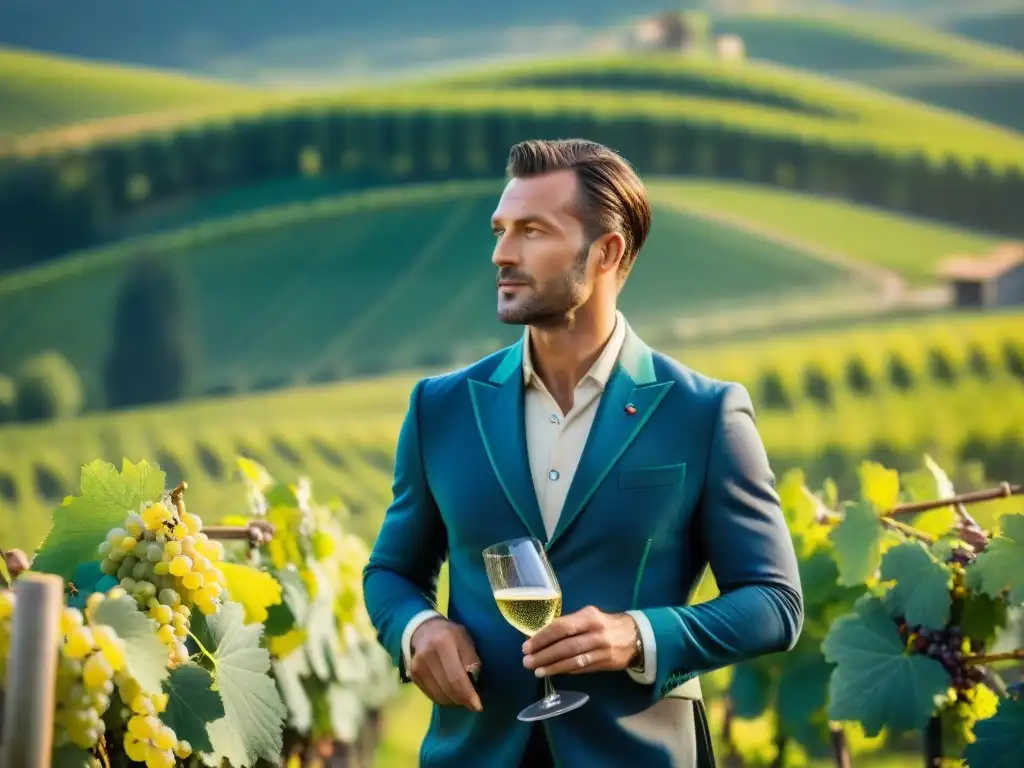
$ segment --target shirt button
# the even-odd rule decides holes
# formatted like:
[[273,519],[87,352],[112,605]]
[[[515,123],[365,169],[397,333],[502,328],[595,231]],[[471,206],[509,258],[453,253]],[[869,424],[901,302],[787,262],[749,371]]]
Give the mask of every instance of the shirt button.
[[550,480],[554,481],[558,480],[559,476],[559,472],[553,469],[549,471],[548,476]]
[[557,415],[555,414],[551,414],[550,417],[550,422],[553,424],[557,424],[559,423],[559,419]]

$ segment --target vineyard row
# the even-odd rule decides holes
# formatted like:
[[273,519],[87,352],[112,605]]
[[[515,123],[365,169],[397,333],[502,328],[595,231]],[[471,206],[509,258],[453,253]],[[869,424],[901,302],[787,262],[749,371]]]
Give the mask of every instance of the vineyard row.
[[465,94],[434,94],[433,102],[388,107],[353,104],[231,120],[129,138],[66,152],[8,160],[0,168],[0,271],[35,264],[67,252],[100,244],[128,218],[167,201],[297,176],[334,175],[352,189],[434,181],[500,178],[510,145],[525,138],[583,136],[608,144],[628,157],[643,174],[688,175],[749,181],[837,197],[1013,236],[1024,232],[1016,201],[1024,197],[1024,173],[1017,167],[998,168],[996,160],[964,153],[930,157],[909,136],[899,148],[867,138],[848,126],[835,136],[796,131],[784,126],[742,125],[682,110],[666,115],[597,107],[598,102],[548,98],[548,106],[521,98],[526,92],[510,91],[506,100],[494,97],[492,107],[471,110]]

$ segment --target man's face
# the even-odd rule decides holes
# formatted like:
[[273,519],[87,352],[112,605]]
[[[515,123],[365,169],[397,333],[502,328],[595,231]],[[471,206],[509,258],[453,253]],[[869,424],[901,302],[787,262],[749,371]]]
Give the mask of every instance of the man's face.
[[499,321],[509,324],[526,324],[541,327],[561,327],[570,322],[576,309],[588,300],[592,291],[593,279],[588,273],[588,258],[589,247],[577,209],[577,182],[573,171],[559,171],[529,178],[515,178],[509,181],[492,216],[492,226],[497,240],[491,261],[497,266],[497,310]]

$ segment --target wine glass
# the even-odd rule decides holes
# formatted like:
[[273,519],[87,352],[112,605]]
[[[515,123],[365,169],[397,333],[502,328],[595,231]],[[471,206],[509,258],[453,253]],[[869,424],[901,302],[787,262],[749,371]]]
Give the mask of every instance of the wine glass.
[[[483,551],[486,571],[499,611],[511,625],[528,636],[532,636],[561,615],[562,605],[561,589],[540,540],[530,537],[523,537],[502,542],[489,547]],[[556,692],[548,675],[544,679],[547,696],[523,709],[518,716],[519,720],[529,722],[550,718],[577,709],[589,700],[589,694],[572,691]]]

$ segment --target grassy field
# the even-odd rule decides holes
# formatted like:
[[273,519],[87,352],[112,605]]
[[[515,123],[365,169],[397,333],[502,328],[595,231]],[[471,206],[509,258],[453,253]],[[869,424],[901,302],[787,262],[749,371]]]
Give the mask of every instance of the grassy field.
[[[967,459],[985,462],[996,480],[1015,480],[1024,470],[1024,387],[1018,355],[1024,354],[1024,313],[988,317],[939,316],[926,321],[793,335],[763,342],[669,351],[695,369],[746,384],[758,406],[758,424],[777,470],[803,465],[816,483],[826,474],[848,481],[857,461],[869,455],[897,466],[917,465],[924,450],[952,468]],[[319,497],[336,498],[349,507],[353,529],[372,540],[390,498],[394,443],[416,372],[384,378],[119,413],[96,414],[60,423],[0,427],[0,540],[7,546],[33,547],[46,528],[47,512],[76,487],[80,465],[97,457],[116,462],[123,456],[154,459],[169,473],[169,483],[188,478],[191,498],[205,516],[228,515],[240,496],[232,458],[241,453],[263,462],[275,475],[309,474]],[[776,376],[789,404],[766,403],[765,377]],[[856,378],[849,374],[852,362],[863,370]],[[935,352],[945,364],[934,366]]]
[[830,10],[819,13],[753,12],[721,16],[713,19],[714,34],[738,34],[744,39],[747,54],[754,58],[785,62],[790,65],[831,74],[845,74],[858,69],[873,69],[915,65],[948,64],[978,69],[1024,72],[1024,57],[1012,50],[985,44],[960,35],[916,23],[913,18],[854,11],[839,12]]
[[[794,14],[764,14],[727,16],[714,20],[714,33],[734,33],[742,36],[749,57],[844,78],[935,106],[968,115],[1018,131],[1024,131],[1024,111],[1019,106],[1024,100],[1024,56],[1020,52],[987,43],[956,34],[956,24],[947,32],[902,19],[862,13]],[[1019,19],[1007,10],[1008,35],[1017,34]],[[978,21],[992,30],[999,28],[995,21]]]
[[108,117],[174,110],[187,110],[211,105],[238,106],[267,98],[266,94],[240,86],[204,80],[171,72],[105,64],[0,47],[0,139]]
[[691,180],[665,180],[654,178],[646,182],[652,197],[668,208],[680,208],[707,216],[725,216],[761,231],[797,241],[810,250],[835,256],[867,266],[890,270],[915,285],[935,283],[937,261],[951,253],[985,254],[1000,240],[974,232],[832,199],[749,184]]
[[[335,378],[343,374],[451,362],[453,356],[467,359],[512,338],[519,332],[494,320],[492,238],[488,222],[502,188],[501,180],[481,183],[398,188],[258,213],[80,255],[0,279],[0,359],[14,361],[47,347],[67,355],[87,382],[94,399],[109,340],[116,293],[126,263],[140,250],[162,254],[184,277],[190,294],[191,317],[205,360],[200,390],[220,385],[262,388],[265,382]],[[686,208],[717,185],[661,182],[654,197],[656,223],[643,254],[643,269],[636,272],[622,299],[638,326],[667,326],[679,313],[822,293],[869,284],[845,264],[835,263],[785,239],[799,240],[805,214],[833,208],[793,195],[772,209],[770,192],[736,186],[732,198],[748,203],[749,224],[720,223]],[[984,240],[942,228],[906,221],[907,238],[915,231],[925,245],[914,253],[928,263],[949,250],[983,245]],[[840,222],[846,208],[835,204],[834,222]],[[848,231],[866,223],[854,213]],[[789,229],[774,216],[788,210]],[[816,246],[837,244],[833,241],[819,239]],[[767,222],[772,232],[758,231]]]

